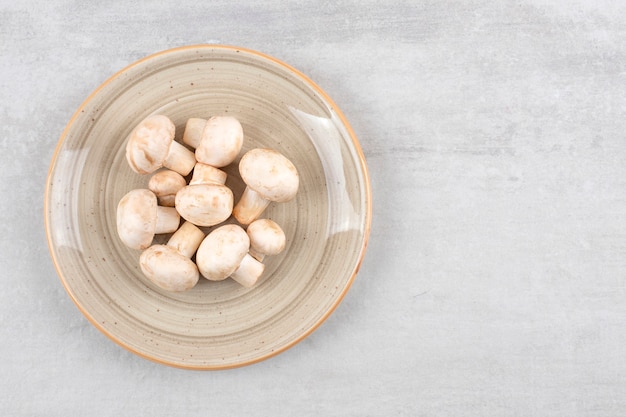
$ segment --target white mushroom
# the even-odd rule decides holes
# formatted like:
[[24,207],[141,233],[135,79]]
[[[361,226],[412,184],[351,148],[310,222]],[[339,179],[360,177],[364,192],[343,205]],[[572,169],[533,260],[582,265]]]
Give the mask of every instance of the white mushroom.
[[224,185],[226,178],[225,172],[209,165],[198,163],[194,169],[193,176],[188,185],[179,190],[175,198],[175,205],[176,209],[184,219],[193,223],[198,226],[212,226],[222,222],[230,217],[233,207],[233,194],[229,187]]
[[206,278],[213,281],[222,281],[230,276],[242,285],[248,287],[254,285],[262,274],[265,266],[248,254],[250,241],[245,231],[239,225],[229,224],[216,228],[204,238],[196,254],[196,263],[201,274]]
[[129,192],[119,201],[116,214],[117,231],[120,238],[124,244],[133,249],[145,249],[151,245],[155,234],[171,233],[177,230],[180,222],[180,217],[175,208],[158,206],[157,202],[157,198],[151,190],[143,189],[137,189]]
[[129,136],[126,148],[126,157],[131,169],[140,174],[148,174],[164,166],[184,176],[190,173],[196,162],[194,153],[174,140],[175,132],[175,124],[165,115],[151,115],[146,118],[135,127]]
[[175,196],[178,191],[187,185],[185,178],[177,172],[167,169],[156,172],[150,179],[148,185],[148,189],[152,191],[157,196],[159,204],[162,206],[171,207],[175,207]]
[[183,142],[193,148],[195,148],[195,156],[198,161],[218,168],[227,166],[236,158],[242,148],[244,136],[242,126],[236,118],[228,116],[214,116],[207,120],[196,118],[192,118],[188,119],[183,137]]
[[233,210],[233,214],[239,223],[247,225],[259,217],[271,201],[280,202],[285,202],[295,198],[299,185],[299,175],[293,163],[280,153],[270,149],[252,149],[243,156],[239,164],[239,169],[242,179],[247,185],[243,194]]
[[249,253],[257,260],[262,261],[266,255],[269,256],[277,255],[284,250],[286,243],[286,238],[283,230],[277,223],[269,219],[258,219],[249,224],[246,231],[250,240],[250,248]]
[[199,272],[195,263],[190,259],[195,253],[205,235],[199,228],[189,222],[184,222],[182,226],[172,235],[166,245],[154,245],[145,250],[140,257],[140,268],[147,278],[158,286],[166,290],[178,292],[188,290],[197,284],[199,277]]

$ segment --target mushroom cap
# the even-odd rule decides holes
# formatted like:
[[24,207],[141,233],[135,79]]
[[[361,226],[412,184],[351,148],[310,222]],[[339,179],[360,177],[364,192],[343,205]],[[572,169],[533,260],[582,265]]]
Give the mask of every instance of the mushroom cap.
[[163,162],[166,158],[175,135],[175,126],[171,120],[166,116],[162,115],[151,115],[140,122],[129,135],[126,150],[126,158],[131,168],[136,172],[140,174],[145,174],[150,173],[163,166]]
[[228,116],[215,116],[208,119],[203,130],[201,140],[195,152],[196,158],[199,162],[216,167],[224,167],[231,163],[238,155],[242,147],[244,138],[242,126],[236,118]]
[[180,253],[175,249],[169,246],[163,245],[153,245],[144,251],[140,257],[140,267],[145,276],[158,286],[166,290],[179,292],[187,290],[195,286],[199,278],[199,272],[193,261]]
[[219,184],[196,184],[186,186],[179,190],[175,198],[175,206],[180,215],[186,220],[198,226],[213,226],[229,218],[233,209],[233,193],[227,186]]
[[164,169],[155,173],[150,179],[148,185],[148,189],[152,191],[158,198],[160,205],[172,207],[174,206],[175,196],[179,190],[187,185],[185,178],[180,174],[174,171],[168,169]]
[[200,245],[196,253],[196,263],[201,274],[206,278],[210,280],[217,281],[225,279],[231,275],[239,266],[244,257],[248,252],[250,243],[249,238],[245,231],[239,225],[233,224],[226,224],[215,229],[207,235]]
[[116,215],[117,230],[120,238],[124,244],[133,249],[145,249],[151,245],[156,230],[157,214],[157,198],[151,190],[143,189],[135,189],[127,193],[118,203]]
[[249,237],[251,249],[264,255],[276,255],[284,250],[286,243],[286,238],[283,230],[277,223],[269,219],[258,219],[249,224],[246,231]]
[[257,148],[249,151],[242,157],[239,166],[239,171],[244,182],[253,190],[269,201],[282,202],[291,200],[296,195],[299,185],[299,175],[293,163],[282,154],[274,150]]

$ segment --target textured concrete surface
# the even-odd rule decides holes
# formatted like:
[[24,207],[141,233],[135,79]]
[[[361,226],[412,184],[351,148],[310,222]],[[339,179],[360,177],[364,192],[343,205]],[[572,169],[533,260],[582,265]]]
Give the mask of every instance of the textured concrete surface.
[[[0,413],[6,416],[171,416],[175,415],[360,416],[437,416],[488,415],[613,416],[626,414],[626,5],[616,1],[335,1],[331,2],[231,1],[78,2],[70,1],[0,1],[0,267],[3,271],[0,311]],[[192,372],[168,368],[139,358],[112,343],[86,321],[63,290],[48,254],[42,218],[47,169],[60,133],[78,105],[109,75],[145,55],[180,45],[208,42],[239,45],[274,55],[308,74],[339,104],[359,137],[371,171],[375,211],[370,245],[360,273],[345,300],[325,324],[304,341],[283,354],[250,367],[218,372]]]

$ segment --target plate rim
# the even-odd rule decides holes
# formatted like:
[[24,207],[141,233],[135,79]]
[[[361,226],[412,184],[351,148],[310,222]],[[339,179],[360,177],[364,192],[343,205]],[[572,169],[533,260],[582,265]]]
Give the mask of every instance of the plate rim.
[[[275,356],[289,349],[308,337],[325,322],[341,303],[351,287],[361,267],[370,238],[373,206],[370,176],[365,157],[359,141],[350,124],[340,109],[332,99],[321,87],[305,74],[283,61],[265,53],[249,48],[223,44],[191,44],[162,50],[145,56],[125,66],[110,76],[90,93],[82,102],[73,114],[65,126],[56,144],[49,164],[44,195],[44,226],[49,253],[58,277],[73,303],[87,320],[96,328],[116,344],[136,355],[150,361],[175,368],[191,370],[220,370],[236,368],[254,364]],[[201,49],[212,50],[216,49],[233,52],[243,52],[261,59],[269,61],[290,72],[314,90],[332,110],[339,119],[352,142],[363,177],[364,198],[366,211],[363,228],[363,240],[357,260],[345,286],[332,304],[316,322],[292,341],[280,346],[266,354],[240,362],[221,365],[205,365],[183,364],[154,357],[133,347],[116,337],[102,326],[91,315],[76,297],[67,282],[59,261],[55,256],[49,207],[52,177],[58,156],[70,130],[82,112],[97,95],[107,86],[121,77],[127,71],[159,57],[170,54]]]

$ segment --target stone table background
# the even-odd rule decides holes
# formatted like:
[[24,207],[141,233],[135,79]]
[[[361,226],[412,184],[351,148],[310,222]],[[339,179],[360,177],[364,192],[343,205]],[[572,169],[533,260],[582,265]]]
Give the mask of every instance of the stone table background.
[[[208,415],[303,416],[614,416],[626,414],[626,4],[618,1],[481,1],[213,1],[161,0],[149,2],[0,0],[0,267],[2,271],[0,299],[0,411],[3,416],[204,416]],[[371,172],[374,214],[370,243],[361,271],[340,307],[312,336],[276,357],[248,367],[216,372],[185,371],[156,364],[123,350],[90,325],[64,291],[49,257],[42,217],[46,175],[57,140],[76,107],[106,78],[139,58],[172,47],[199,43],[219,43],[251,48],[275,56],[307,74],[327,92],[342,109],[359,138]]]

